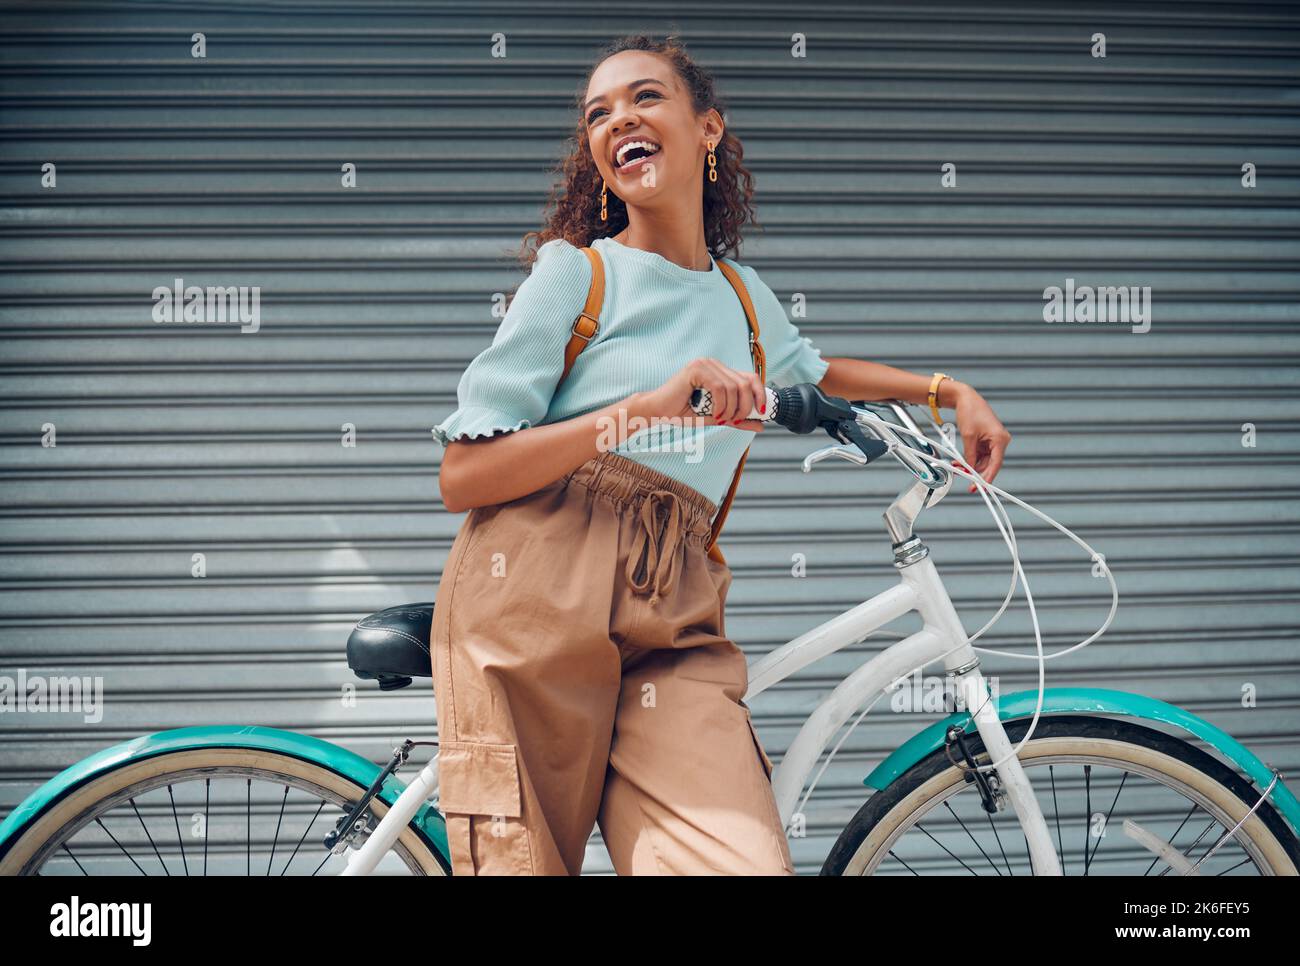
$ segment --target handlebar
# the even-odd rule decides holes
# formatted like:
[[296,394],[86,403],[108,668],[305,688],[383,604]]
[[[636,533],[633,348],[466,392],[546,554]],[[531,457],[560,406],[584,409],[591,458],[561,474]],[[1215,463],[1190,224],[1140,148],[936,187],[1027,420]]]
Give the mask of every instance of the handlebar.
[[[811,455],[805,462],[805,472],[815,463],[833,454],[865,466],[886,453],[891,453],[929,489],[945,488],[952,481],[950,472],[915,454],[919,452],[938,459],[940,453],[920,436],[910,435],[922,433],[902,401],[864,402],[855,404],[839,397],[829,396],[812,383],[801,383],[776,390],[765,386],[767,401],[765,413],[752,409],[748,418],[777,423],[798,434],[808,434],[820,428],[845,445],[828,447]],[[691,407],[699,415],[711,415],[711,395],[707,390],[698,388],[692,393]],[[895,432],[888,426],[890,422],[909,432]]]

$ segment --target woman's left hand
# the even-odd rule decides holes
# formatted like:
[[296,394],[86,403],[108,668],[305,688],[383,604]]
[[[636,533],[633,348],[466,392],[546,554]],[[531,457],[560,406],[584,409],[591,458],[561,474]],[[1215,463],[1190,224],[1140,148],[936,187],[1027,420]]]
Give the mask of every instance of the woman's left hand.
[[[1002,466],[1005,451],[1012,438],[985,399],[972,388],[966,386],[953,409],[963,442],[963,454],[966,460],[986,482],[991,482]],[[974,492],[976,487],[972,484],[969,491]]]

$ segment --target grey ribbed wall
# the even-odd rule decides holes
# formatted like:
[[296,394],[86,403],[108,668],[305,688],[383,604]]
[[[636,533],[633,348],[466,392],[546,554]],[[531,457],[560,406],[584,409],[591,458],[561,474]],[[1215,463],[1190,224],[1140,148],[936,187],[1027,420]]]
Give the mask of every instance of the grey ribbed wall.
[[[1,489],[0,670],[103,675],[110,707],[97,727],[72,714],[0,717],[0,815],[62,766],[127,736],[194,723],[254,723],[310,732],[383,761],[397,737],[434,735],[430,684],[340,707],[344,639],[356,618],[390,604],[430,599],[460,518],[440,506],[431,426],[453,409],[459,373],[492,336],[491,298],[521,278],[503,252],[537,224],[551,165],[573,123],[567,106],[592,49],[612,35],[677,19],[697,56],[715,69],[757,180],[760,223],[742,253],[783,300],[805,292],[810,314],[798,324],[827,356],[858,356],[920,371],[946,370],[984,390],[1016,437],[1000,483],[1073,527],[1107,555],[1121,585],[1122,609],[1108,636],[1072,660],[1049,663],[1049,683],[1109,686],[1151,694],[1208,716],[1288,773],[1300,772],[1300,674],[1297,656],[1300,252],[1300,12],[1294,4],[845,4],[654,7],[654,18],[608,16],[606,3],[571,3],[543,17],[528,3],[313,3],[3,6],[0,160]],[[905,480],[897,468],[824,464],[804,477],[798,461],[821,441],[772,431],[757,439],[723,542],[735,574],[727,629],[755,656],[874,593],[894,579],[879,514]],[[972,632],[1004,593],[1010,564],[986,514],[959,492],[921,524]],[[1051,648],[1092,632],[1109,601],[1074,546],[1019,514],[1021,548]],[[807,839],[793,843],[800,870],[813,872],[855,808],[869,765],[931,718],[873,713],[846,744],[816,791]],[[1151,285],[1156,315],[1151,333],[1041,322],[1041,292],[1072,277],[1084,284]],[[262,331],[152,323],[150,291],[179,275],[191,283],[262,286]],[[881,646],[873,639],[753,701],[758,727],[777,760],[805,714],[843,674]],[[1031,686],[1033,665],[987,659],[1004,692]],[[982,642],[997,647],[1026,645],[1023,608]],[[189,58],[192,31],[207,32],[208,59]],[[808,58],[790,58],[791,32],[808,34]],[[492,32],[507,32],[509,57],[489,57]],[[339,166],[358,164],[357,189],[339,188]],[[939,165],[958,165],[958,188],[939,187]],[[1107,33],[1109,57],[1088,56],[1093,32]],[[45,161],[58,164],[57,190],[39,186]],[[1258,686],[1259,708],[1241,708],[1243,682]],[[789,576],[793,553],[808,555],[808,577]],[[358,447],[339,446],[342,423],[357,425]],[[208,577],[189,576],[193,553],[207,554]],[[1258,426],[1258,448],[1239,445],[1244,422]],[[1240,187],[1245,161],[1258,165],[1258,187]],[[45,422],[58,426],[56,449],[38,443]],[[589,871],[608,868],[594,838]]]

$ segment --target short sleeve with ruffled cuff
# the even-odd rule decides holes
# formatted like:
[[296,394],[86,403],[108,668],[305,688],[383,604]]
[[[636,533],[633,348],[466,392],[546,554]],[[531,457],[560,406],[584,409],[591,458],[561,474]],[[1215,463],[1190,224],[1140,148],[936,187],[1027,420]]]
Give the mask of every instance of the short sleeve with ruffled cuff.
[[462,406],[440,424],[433,429],[434,436],[445,446],[452,441],[463,438],[473,439],[490,436],[502,431],[507,432],[529,427],[534,423],[528,418],[486,407],[476,406]]
[[475,439],[538,425],[545,417],[563,371],[564,353],[574,322],[584,306],[591,280],[591,265],[581,250],[560,238],[540,246],[530,275],[519,287],[490,345],[471,361],[461,377],[457,391],[459,407],[432,430],[435,438],[445,446],[459,438]]

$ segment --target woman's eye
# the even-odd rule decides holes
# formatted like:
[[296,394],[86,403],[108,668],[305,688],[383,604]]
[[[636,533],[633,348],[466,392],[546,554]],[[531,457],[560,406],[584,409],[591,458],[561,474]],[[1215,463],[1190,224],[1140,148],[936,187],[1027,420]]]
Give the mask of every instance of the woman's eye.
[[[649,89],[639,91],[633,101],[639,102],[641,95],[648,94],[658,98],[659,96],[657,92]],[[602,110],[598,108],[592,111],[587,117],[587,123],[592,124]]]

